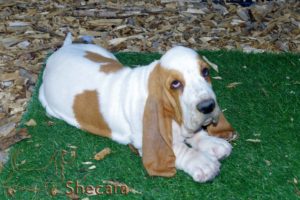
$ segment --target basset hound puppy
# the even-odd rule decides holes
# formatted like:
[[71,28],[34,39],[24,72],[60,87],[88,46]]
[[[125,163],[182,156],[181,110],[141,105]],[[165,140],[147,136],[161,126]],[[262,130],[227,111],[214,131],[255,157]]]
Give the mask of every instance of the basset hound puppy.
[[219,137],[228,138],[233,137],[234,131],[223,115],[217,103],[215,94],[212,88],[209,73],[209,65],[192,49],[178,46],[171,49],[164,54],[160,60],[154,61],[148,65],[134,68],[123,67],[113,54],[98,46],[90,44],[72,44],[72,37],[69,33],[63,46],[48,58],[43,76],[43,80],[39,92],[39,99],[49,115],[64,120],[69,124],[97,135],[107,137],[121,144],[130,144],[134,146],[142,157],[143,164],[149,175],[170,177],[175,175],[177,169],[185,171],[197,182],[205,182],[211,180],[219,173],[220,165],[219,160],[229,156],[232,148],[230,143]]

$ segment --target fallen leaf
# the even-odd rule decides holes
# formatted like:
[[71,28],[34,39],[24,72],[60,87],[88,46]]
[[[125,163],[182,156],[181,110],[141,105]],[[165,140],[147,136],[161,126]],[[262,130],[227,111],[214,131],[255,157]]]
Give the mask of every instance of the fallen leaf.
[[89,165],[94,164],[92,162],[88,161],[87,162],[83,162],[81,163],[85,165]]
[[33,119],[31,119],[24,124],[27,126],[36,126],[37,124],[35,120]]
[[96,154],[95,153],[94,159],[99,161],[100,160],[104,159],[105,157],[111,153],[111,149],[109,148],[104,148],[104,149]]
[[71,151],[71,157],[75,158],[77,154],[76,151],[72,150]]
[[7,194],[10,196],[13,196],[15,194],[16,190],[12,188],[8,188],[7,190]]
[[242,84],[242,82],[233,82],[229,84],[225,87],[230,88],[234,88],[238,85]]
[[49,126],[53,126],[54,124],[54,122],[52,121],[47,121],[47,125]]
[[218,76],[214,76],[216,77],[212,77],[213,79],[218,80],[222,80],[222,77]]
[[68,147],[72,149],[77,149],[79,147],[72,145],[68,144]]
[[97,168],[95,167],[97,166],[93,165],[88,168],[88,169],[92,170]]
[[260,139],[246,139],[247,142],[258,143],[262,142],[261,141]]
[[42,145],[38,143],[34,145],[34,147],[38,148]]
[[205,60],[206,63],[207,61],[207,65],[208,64],[217,72],[219,72],[218,67],[217,65],[211,62],[204,56],[201,57]]
[[271,165],[271,161],[267,160],[264,160],[267,166],[270,166]]

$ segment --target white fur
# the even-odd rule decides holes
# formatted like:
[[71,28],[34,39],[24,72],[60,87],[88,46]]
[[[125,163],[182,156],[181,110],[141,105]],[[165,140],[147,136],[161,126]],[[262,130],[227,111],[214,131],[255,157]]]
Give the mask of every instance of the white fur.
[[214,137],[208,135],[206,131],[202,130],[200,132],[194,135],[194,137],[186,139],[186,142],[192,146],[195,149],[202,152],[205,152],[215,157],[220,160],[224,159],[225,158],[230,155],[232,148],[232,147],[229,142],[223,139]]
[[[219,110],[218,105],[212,114],[204,115],[196,110],[196,105],[202,100],[209,98],[217,99],[211,87],[200,74],[199,67],[197,61],[198,56],[196,52],[190,49],[182,47],[176,47],[171,49],[162,57],[160,61],[155,61],[148,65],[133,69],[125,67],[120,70],[113,73],[106,73],[100,72],[100,64],[92,61],[85,58],[86,51],[90,51],[112,59],[116,59],[114,55],[99,46],[88,44],[72,44],[72,36],[69,34],[66,39],[63,46],[49,57],[43,76],[43,82],[40,88],[39,99],[49,115],[61,119],[74,126],[79,127],[73,112],[73,104],[75,96],[87,90],[96,90],[99,94],[100,111],[108,125],[112,131],[112,139],[117,142],[123,144],[133,144],[139,151],[142,155],[142,141],[144,108],[148,95],[148,82],[149,76],[156,65],[160,62],[161,66],[169,69],[173,69],[182,73],[186,84],[183,93],[180,97],[180,102],[183,112],[183,119],[184,123],[181,127],[175,122],[173,122],[173,149],[176,156],[176,167],[183,170],[192,176],[195,181],[204,182],[213,178],[218,174],[220,165],[218,160],[230,154],[231,148],[230,144],[224,140],[204,135],[196,134],[192,133],[207,120],[214,117],[218,114]],[[191,137],[188,141],[193,147],[189,148],[184,142],[187,136]]]

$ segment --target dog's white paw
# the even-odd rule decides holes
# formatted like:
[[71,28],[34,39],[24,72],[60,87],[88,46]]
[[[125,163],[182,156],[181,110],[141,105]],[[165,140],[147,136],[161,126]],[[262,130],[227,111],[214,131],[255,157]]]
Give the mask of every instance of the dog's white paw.
[[232,148],[231,144],[227,141],[223,139],[211,136],[209,136],[203,132],[199,134],[197,134],[193,137],[186,140],[186,142],[192,146],[192,147],[201,152],[206,152],[211,155],[215,157],[220,160],[225,158],[229,156],[231,152]]
[[206,152],[211,155],[215,157],[220,160],[225,158],[229,156],[231,152],[232,148],[231,144],[227,141],[226,140],[214,137],[205,137],[201,139],[197,145],[198,149],[198,150]]
[[198,152],[199,154],[189,163],[188,164],[188,168],[189,174],[193,177],[194,181],[201,182],[201,183],[209,181],[216,177],[219,173],[220,169],[220,164],[218,160],[214,157],[211,156],[205,152]]

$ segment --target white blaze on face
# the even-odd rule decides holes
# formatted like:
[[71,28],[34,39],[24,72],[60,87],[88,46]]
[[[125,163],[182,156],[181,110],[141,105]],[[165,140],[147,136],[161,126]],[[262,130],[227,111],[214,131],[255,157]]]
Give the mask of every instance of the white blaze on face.
[[162,66],[168,69],[173,69],[179,71],[183,75],[185,83],[183,93],[180,97],[180,103],[182,108],[183,116],[183,124],[188,130],[192,132],[196,130],[206,122],[212,118],[214,118],[219,114],[219,109],[217,103],[215,108],[213,112],[208,114],[204,114],[198,111],[196,105],[204,100],[214,99],[216,103],[216,97],[212,89],[211,85],[201,74],[201,68],[199,65],[200,57],[196,52],[191,49],[183,47],[178,46],[171,49],[162,57],[160,62]]

